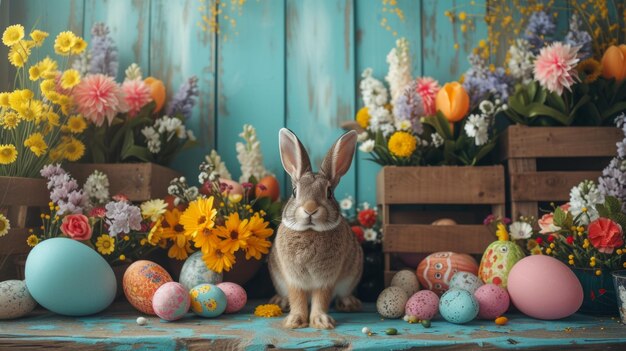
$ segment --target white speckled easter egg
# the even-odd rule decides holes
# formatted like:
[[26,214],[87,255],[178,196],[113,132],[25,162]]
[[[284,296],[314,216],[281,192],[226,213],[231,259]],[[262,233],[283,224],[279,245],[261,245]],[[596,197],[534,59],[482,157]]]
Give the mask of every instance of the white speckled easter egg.
[[36,303],[28,291],[25,281],[17,280],[10,280],[6,281],[0,282],[0,320],[19,318],[28,314],[36,307]]
[[474,292],[474,296],[479,304],[479,318],[488,319],[494,319],[504,314],[508,310],[510,303],[510,299],[506,290],[494,284],[487,284],[480,287]]
[[438,295],[432,291],[428,290],[419,291],[413,295],[409,299],[406,304],[405,310],[405,314],[409,316],[413,316],[420,320],[430,320],[438,313],[439,299]]
[[447,290],[441,297],[439,304],[439,312],[446,321],[457,324],[463,324],[472,321],[478,315],[479,309],[479,305],[474,296],[469,291],[457,289]]
[[406,292],[402,288],[395,286],[390,286],[382,291],[377,300],[376,305],[377,310],[380,315],[386,318],[399,318],[403,316],[405,308],[406,303],[408,299]]
[[152,305],[155,313],[162,319],[168,321],[174,321],[180,319],[189,311],[190,305],[190,299],[188,290],[181,283],[172,282],[168,282],[159,287],[154,294],[152,301]]
[[198,315],[202,317],[212,318],[221,315],[225,310],[227,306],[227,298],[223,291],[213,284],[200,284],[190,290],[189,294],[191,299],[191,310]]
[[419,283],[416,275],[413,271],[407,270],[402,270],[395,274],[391,281],[390,286],[397,286],[401,288],[406,292],[407,296],[411,296],[416,293],[419,289]]
[[227,301],[227,305],[224,313],[235,313],[241,310],[245,305],[247,301],[247,295],[245,290],[239,285],[235,283],[229,282],[224,282],[217,285],[217,287],[223,291],[226,296]]
[[202,259],[202,252],[198,251],[187,258],[181,270],[179,281],[188,291],[194,287],[201,284],[217,284],[222,282],[222,274],[214,272],[208,268]]
[[467,272],[456,272],[450,281],[449,288],[452,289],[457,289],[466,290],[473,294],[479,287],[483,285],[483,282],[474,274]]

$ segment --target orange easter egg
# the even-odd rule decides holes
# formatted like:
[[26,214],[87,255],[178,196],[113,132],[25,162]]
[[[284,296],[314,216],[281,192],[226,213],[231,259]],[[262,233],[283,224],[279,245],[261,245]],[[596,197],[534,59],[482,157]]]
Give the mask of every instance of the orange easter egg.
[[265,197],[270,197],[273,202],[279,199],[280,191],[280,186],[278,180],[273,176],[266,176],[259,181],[256,186],[255,192],[256,198]]
[[151,96],[156,105],[154,112],[155,113],[159,112],[162,108],[165,102],[166,96],[166,90],[164,85],[162,81],[153,77],[147,77],[144,81],[150,88],[151,92]]
[[475,259],[469,255],[451,252],[439,252],[428,255],[425,259],[421,261],[417,268],[417,274],[420,285],[425,289],[431,290],[440,296],[448,289],[451,278],[457,272],[461,271],[471,273],[475,275],[478,273],[478,265]]
[[135,262],[128,267],[123,278],[123,287],[126,298],[136,309],[146,314],[155,315],[152,305],[152,301],[154,294],[159,287],[166,283],[173,281],[170,275],[163,267],[153,262],[145,260],[141,260]]

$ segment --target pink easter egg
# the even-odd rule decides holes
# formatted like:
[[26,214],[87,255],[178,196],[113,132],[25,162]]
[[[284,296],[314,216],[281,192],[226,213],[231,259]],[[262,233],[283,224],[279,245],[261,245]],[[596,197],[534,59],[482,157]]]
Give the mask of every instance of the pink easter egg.
[[508,310],[510,303],[510,299],[506,290],[499,286],[494,284],[487,284],[480,287],[475,291],[474,296],[478,302],[479,306],[479,318],[488,319],[494,319],[503,315]]
[[180,319],[189,311],[190,305],[190,300],[189,293],[185,287],[182,284],[174,282],[168,282],[159,287],[154,294],[152,302],[152,306],[157,316],[164,320],[173,321]]
[[245,305],[247,301],[247,295],[244,289],[239,285],[235,283],[229,282],[224,282],[217,285],[217,287],[223,291],[226,296],[227,302],[227,306],[224,313],[235,313],[241,310]]
[[583,303],[583,290],[580,282],[570,268],[555,258],[544,255],[533,255],[524,258],[515,264],[509,273],[507,289],[513,304],[523,313],[531,317],[539,319],[550,320],[565,318],[575,313]]
[[410,297],[406,304],[405,309],[405,314],[410,316],[414,316],[421,320],[429,320],[433,318],[438,312],[439,298],[435,292],[428,290],[421,290],[416,293]]

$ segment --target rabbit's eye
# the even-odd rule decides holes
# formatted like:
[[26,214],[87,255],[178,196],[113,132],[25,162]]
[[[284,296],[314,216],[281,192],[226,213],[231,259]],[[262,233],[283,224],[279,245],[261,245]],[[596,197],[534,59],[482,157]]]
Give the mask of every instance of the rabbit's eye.
[[332,199],[333,197],[333,193],[331,188],[329,186],[327,189],[327,197],[328,199]]
[[293,198],[294,197],[296,197],[297,192],[295,186],[292,191]]

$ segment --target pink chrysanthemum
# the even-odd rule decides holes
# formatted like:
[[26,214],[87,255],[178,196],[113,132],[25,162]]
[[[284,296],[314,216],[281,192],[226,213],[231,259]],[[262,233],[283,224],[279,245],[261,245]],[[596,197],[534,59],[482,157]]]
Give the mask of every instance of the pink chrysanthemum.
[[152,101],[150,88],[143,80],[137,79],[135,80],[126,80],[122,85],[122,89],[125,95],[125,101],[129,108],[129,116],[133,117],[147,104]]
[[568,44],[564,44],[559,42],[554,43],[541,49],[539,54],[535,61],[534,70],[535,79],[547,90],[561,94],[565,88],[571,91],[571,86],[574,82],[579,80],[576,68],[579,61],[577,54],[580,47],[573,47]]
[[436,114],[436,108],[435,99],[440,87],[437,81],[430,77],[416,78],[416,91],[422,99],[426,115],[432,115]]
[[106,118],[109,124],[111,124],[116,114],[120,112],[125,112],[128,110],[121,87],[110,77],[100,74],[86,76],[74,89],[74,96],[78,111],[86,118],[97,126],[101,126]]

